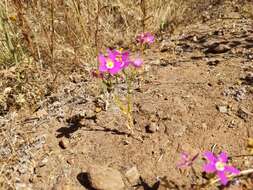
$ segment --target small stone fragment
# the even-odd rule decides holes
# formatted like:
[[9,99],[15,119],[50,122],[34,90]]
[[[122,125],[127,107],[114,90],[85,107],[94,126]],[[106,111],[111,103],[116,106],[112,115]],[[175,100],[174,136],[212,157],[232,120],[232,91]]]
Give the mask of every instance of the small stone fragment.
[[112,168],[107,167],[103,166],[95,165],[89,167],[87,172],[88,174],[88,178],[91,185],[94,189],[101,190],[123,190],[125,186],[120,173],[119,171]]
[[237,128],[238,126],[237,122],[234,120],[233,120],[229,123],[228,127],[231,128]]
[[218,111],[221,113],[228,113],[228,109],[227,106],[223,105],[219,105],[221,106],[217,106]]
[[153,112],[153,115],[156,111],[155,105],[152,103],[148,102],[144,102],[141,107],[141,110],[142,112],[152,114]]
[[248,73],[245,78],[244,80],[246,84],[251,85],[253,84],[253,72],[249,73]]
[[96,107],[95,112],[98,113],[102,111],[102,108],[100,107]]
[[231,49],[228,45],[222,44],[218,42],[214,42],[214,43],[209,44],[209,46],[205,52],[206,53],[218,54],[227,52],[228,51]]
[[207,130],[208,128],[207,124],[206,123],[202,123],[202,129]]
[[253,113],[252,113],[248,110],[245,108],[241,107],[241,109],[240,107],[237,113],[237,115],[241,118],[245,120],[248,119],[249,116],[253,116]]
[[125,175],[128,180],[131,184],[136,184],[140,178],[140,174],[136,166],[135,166],[131,168],[126,172],[126,173]]
[[68,147],[68,143],[65,139],[61,139],[59,142],[59,146],[63,149],[66,149]]
[[158,127],[156,123],[153,122],[151,123],[150,124],[146,126],[146,132],[149,133],[153,133],[157,131],[158,129]]

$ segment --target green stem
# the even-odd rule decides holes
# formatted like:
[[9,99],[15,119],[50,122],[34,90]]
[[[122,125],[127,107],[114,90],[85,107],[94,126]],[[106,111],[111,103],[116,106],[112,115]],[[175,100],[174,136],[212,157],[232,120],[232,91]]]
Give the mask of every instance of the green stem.
[[[128,86],[127,91],[127,111],[128,123],[129,127],[133,130],[133,124],[132,109],[132,91],[131,93],[132,86],[132,76],[129,77],[127,74],[126,77]],[[131,74],[132,74],[131,72],[130,76]]]

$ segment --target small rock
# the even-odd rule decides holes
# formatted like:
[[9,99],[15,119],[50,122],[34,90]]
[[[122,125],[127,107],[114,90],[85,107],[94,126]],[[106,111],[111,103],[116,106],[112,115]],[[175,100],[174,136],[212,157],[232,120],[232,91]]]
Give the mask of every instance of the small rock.
[[46,157],[40,161],[38,165],[40,167],[44,167],[48,161],[48,157]]
[[38,136],[35,140],[33,144],[33,147],[36,149],[41,149],[46,142],[46,135],[40,135],[42,136]]
[[67,158],[67,162],[69,165],[73,165],[75,162],[76,161],[72,158],[68,159]]
[[217,106],[218,111],[221,113],[228,113],[228,107],[224,105],[219,105],[221,106]]
[[208,128],[207,124],[206,123],[202,123],[202,129],[207,130]]
[[247,74],[244,80],[246,83],[246,84],[251,85],[253,84],[253,72],[251,72]]
[[228,127],[231,128],[237,128],[238,127],[238,123],[234,120],[233,120],[229,123]]
[[241,88],[237,90],[235,90],[234,96],[235,100],[240,101],[244,99],[246,95],[247,91],[246,88]]
[[59,142],[59,146],[63,149],[66,149],[68,147],[68,143],[67,140],[63,139],[62,138]]
[[154,65],[159,66],[161,64],[161,60],[160,59],[157,59],[150,61],[150,65]]
[[165,52],[170,50],[172,46],[172,44],[167,41],[162,41],[161,44],[160,48],[160,52]]
[[112,168],[107,167],[103,166],[94,165],[89,167],[87,172],[88,174],[88,178],[92,187],[95,189],[100,190],[120,190],[124,189],[124,185],[125,186],[120,173],[119,171]]
[[241,107],[241,109],[240,107],[237,113],[237,115],[241,118],[245,120],[248,119],[249,116],[253,116],[253,113],[252,113],[248,110],[245,108]]
[[144,102],[141,107],[141,111],[145,113],[149,113],[154,114],[156,111],[155,105],[153,103],[149,102]]
[[100,107],[96,107],[95,110],[96,113],[98,113],[102,111],[102,108]]
[[193,39],[194,42],[198,42],[198,40],[197,36],[194,36]]
[[158,127],[156,123],[153,122],[151,123],[150,124],[146,126],[146,132],[149,133],[153,133],[157,131],[158,129]]
[[140,174],[136,166],[135,166],[131,168],[126,172],[126,173],[125,175],[129,182],[134,185],[135,184],[137,183],[140,178]]
[[230,50],[231,48],[228,46],[219,42],[215,42],[211,43],[209,42],[204,45],[207,46],[207,51],[206,49],[205,53],[209,53],[216,54],[224,53]]

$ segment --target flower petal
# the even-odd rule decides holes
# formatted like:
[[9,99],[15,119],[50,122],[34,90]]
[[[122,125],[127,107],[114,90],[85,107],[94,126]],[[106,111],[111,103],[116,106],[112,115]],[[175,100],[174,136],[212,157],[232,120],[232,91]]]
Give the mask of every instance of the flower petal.
[[206,157],[210,162],[214,163],[218,160],[217,159],[213,153],[209,151],[208,151],[204,153],[204,157]]
[[131,62],[134,67],[142,67],[140,66],[144,63],[143,62],[140,58],[135,59],[133,62]]
[[215,165],[211,163],[212,164],[205,164],[203,168],[203,172],[204,171],[207,173],[212,173],[216,171]]
[[106,59],[104,55],[100,54],[98,58],[100,64],[99,65],[99,71],[102,72],[106,72],[107,70],[106,63]]
[[240,172],[237,168],[230,166],[225,166],[225,170],[223,171],[228,172],[229,172],[233,174],[239,174]]
[[227,153],[223,152],[222,151],[218,157],[218,160],[223,161],[221,162],[227,163],[228,159],[228,157]]
[[218,177],[219,177],[222,184],[225,185],[228,183],[228,180],[226,176],[224,171],[220,172],[217,172]]
[[116,74],[117,73],[121,70],[121,64],[119,62],[115,61],[114,62],[114,67],[110,69],[108,69],[109,73],[112,75]]

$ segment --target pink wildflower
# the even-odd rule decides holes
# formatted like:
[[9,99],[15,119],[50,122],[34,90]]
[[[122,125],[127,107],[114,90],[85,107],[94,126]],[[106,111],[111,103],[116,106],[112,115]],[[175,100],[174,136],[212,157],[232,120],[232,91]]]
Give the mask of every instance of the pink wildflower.
[[117,73],[121,70],[121,63],[117,61],[116,61],[115,57],[116,58],[114,54],[110,52],[108,56],[104,56],[103,54],[99,54],[99,55],[98,59],[100,64],[99,65],[99,70],[101,73],[108,72],[112,75],[116,74]]
[[153,43],[154,41],[154,37],[151,33],[147,32],[145,33],[141,33],[141,34],[137,36],[137,42],[141,43],[142,44],[149,44],[149,45]]
[[137,58],[132,61],[131,62],[132,65],[137,68],[142,66],[143,62],[141,58]]
[[178,164],[177,165],[178,168],[183,169],[181,168],[186,168],[192,165],[194,161],[198,156],[199,154],[198,153],[192,157],[191,155],[185,152],[183,152],[180,157],[181,157],[180,163]]
[[239,170],[231,166],[229,166],[227,165],[228,159],[228,157],[226,153],[225,152],[221,152],[221,153],[217,158],[213,153],[209,151],[203,154],[206,159],[208,159],[209,163],[205,164],[203,168],[203,170],[207,173],[215,173],[219,178],[222,184],[225,185],[228,183],[228,179],[227,178],[226,173],[239,174],[240,172]]
[[120,66],[122,69],[127,67],[130,63],[129,56],[129,52],[127,51],[123,51],[123,49],[119,49],[121,50],[112,50],[114,51],[108,50],[108,52],[110,52],[115,56],[115,60],[121,64],[121,66]]

